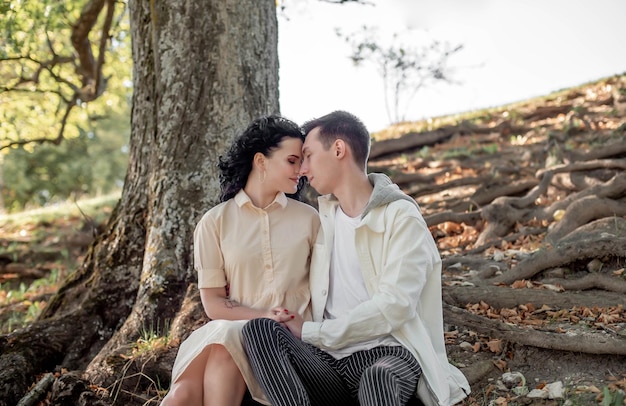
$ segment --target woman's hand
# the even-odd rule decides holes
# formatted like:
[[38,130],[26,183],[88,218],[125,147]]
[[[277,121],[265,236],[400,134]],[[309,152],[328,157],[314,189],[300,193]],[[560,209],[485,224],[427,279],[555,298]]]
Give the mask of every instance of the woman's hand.
[[293,314],[292,317],[293,316],[290,320],[284,323],[284,324],[296,338],[301,339],[302,328],[304,321],[304,320],[301,315],[297,314]]
[[296,338],[300,339],[301,337],[302,326],[304,321],[301,315],[296,313],[292,313],[287,309],[281,307],[272,309],[273,314],[270,318],[284,325]]
[[289,312],[289,310],[282,307],[278,307],[269,311],[269,313],[266,317],[276,321],[280,323],[284,323],[293,319],[296,316]]

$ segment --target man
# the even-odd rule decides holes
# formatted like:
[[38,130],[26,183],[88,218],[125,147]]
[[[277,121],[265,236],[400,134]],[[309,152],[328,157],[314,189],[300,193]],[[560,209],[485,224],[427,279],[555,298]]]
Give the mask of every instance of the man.
[[448,363],[444,344],[441,293],[441,260],[435,244],[415,201],[404,193],[383,174],[367,174],[366,165],[370,147],[369,132],[358,118],[346,112],[337,111],[304,124],[305,138],[301,173],[322,196],[318,198],[321,226],[312,256],[310,276],[313,321],[305,321],[298,315],[283,325],[268,319],[256,319],[248,322],[243,331],[244,344],[255,374],[272,405],[336,405],[353,404],[368,405],[405,405],[416,393],[425,405],[452,405],[462,400],[470,391],[468,382],[460,371]]

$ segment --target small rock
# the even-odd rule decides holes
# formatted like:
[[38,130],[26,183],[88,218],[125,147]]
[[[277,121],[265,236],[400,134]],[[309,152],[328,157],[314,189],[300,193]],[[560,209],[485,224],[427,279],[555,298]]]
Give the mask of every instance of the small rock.
[[498,262],[503,261],[505,257],[503,252],[501,251],[495,251],[495,252],[493,256],[493,260]]
[[462,264],[459,262],[456,263],[451,265],[450,265],[446,268],[449,270],[455,270],[460,271],[462,268]]
[[509,389],[520,386],[526,386],[526,380],[524,375],[518,372],[508,372],[503,374],[501,378],[504,385]]
[[597,272],[601,270],[603,266],[603,262],[597,259],[594,259],[587,264],[587,268],[589,271],[590,272]]
[[559,267],[560,268],[549,269],[551,270],[544,271],[544,275],[549,278],[563,278],[565,275],[569,270],[565,268]]
[[563,384],[561,381],[557,381],[546,385],[545,389],[547,389],[548,393],[548,397],[551,399],[561,399],[564,397],[563,388]]
[[551,399],[563,399],[564,395],[563,384],[560,380],[552,383],[548,384],[542,389],[534,389],[526,395],[528,398]]
[[542,389],[533,389],[533,390],[529,392],[526,396],[529,398],[545,399],[548,398],[548,391],[546,391]]
[[467,352],[474,352],[473,345],[468,342],[464,341],[459,344],[459,346],[460,348]]

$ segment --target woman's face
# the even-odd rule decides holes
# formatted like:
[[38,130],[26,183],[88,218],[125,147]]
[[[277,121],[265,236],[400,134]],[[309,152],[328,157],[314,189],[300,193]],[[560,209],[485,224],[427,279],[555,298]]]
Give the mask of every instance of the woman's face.
[[299,174],[302,161],[302,141],[297,138],[285,137],[278,145],[278,147],[272,150],[269,157],[266,157],[266,163],[265,167],[266,175],[264,183],[268,187],[272,188],[285,193],[296,193],[297,187],[300,176]]

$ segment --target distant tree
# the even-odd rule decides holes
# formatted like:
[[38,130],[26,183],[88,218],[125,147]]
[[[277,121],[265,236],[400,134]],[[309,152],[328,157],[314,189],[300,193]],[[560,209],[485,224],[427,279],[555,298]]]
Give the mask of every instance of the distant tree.
[[[153,382],[169,382],[168,376],[128,372],[133,359],[133,346],[149,326],[172,326],[172,336],[179,341],[203,315],[183,310],[191,298],[199,298],[193,262],[192,236],[195,225],[203,213],[219,201],[217,158],[238,132],[257,116],[279,112],[278,89],[277,13],[275,0],[161,1],[135,0],[129,3],[133,59],[133,85],[129,163],[120,200],[103,232],[90,248],[81,267],[71,274],[34,323],[11,334],[10,340],[0,336],[0,404],[16,404],[41,372],[54,370],[59,366],[72,370],[81,370],[90,382],[127,397],[116,404],[145,404],[145,399],[132,398],[133,391],[142,391]],[[162,370],[171,372],[171,363],[166,363]],[[97,21],[98,11],[90,17]],[[68,14],[65,21],[74,21]]]
[[414,39],[406,35],[394,34],[390,45],[381,44],[377,28],[373,27],[363,26],[360,32],[345,35],[339,28],[336,33],[352,46],[351,58],[355,66],[361,66],[366,63],[370,63],[376,66],[383,82],[385,107],[390,124],[405,121],[408,107],[417,92],[424,87],[436,81],[452,82],[450,75],[450,70],[447,65],[449,57],[463,49],[463,45],[451,46],[436,40],[426,46],[418,47],[413,43]]
[[85,127],[88,121],[103,116],[108,109],[130,101],[130,71],[131,65],[129,28],[125,1],[107,0],[73,1],[39,0],[41,1],[3,2],[0,12],[0,29],[4,33],[0,42],[0,124],[0,150],[13,146],[35,143],[60,143],[64,138],[78,136],[78,127]]
[[[100,0],[61,2],[53,0],[4,2],[0,6],[0,29],[3,33],[0,43],[0,157],[3,206],[19,210],[27,204],[37,203],[44,204],[55,198],[63,199],[71,194],[109,189],[124,176],[117,173],[113,176],[103,166],[124,172],[128,156],[120,148],[128,142],[130,130],[130,106],[132,87],[130,75],[132,64],[128,15],[125,1]],[[103,147],[97,145],[107,131],[100,126],[116,127],[116,140]],[[72,144],[56,150],[45,146],[73,139]],[[117,120],[114,124],[106,121],[113,117]],[[108,147],[109,153],[101,153]]]
[[84,195],[92,196],[111,192],[120,189],[123,183],[128,161],[128,143],[130,130],[127,116],[129,110],[100,121],[92,128],[85,130],[79,127],[79,135],[68,139],[59,145],[46,144],[36,145],[31,148],[18,147],[9,149],[3,158],[4,182],[2,193],[6,210],[10,212],[18,211],[72,198],[78,198]]

